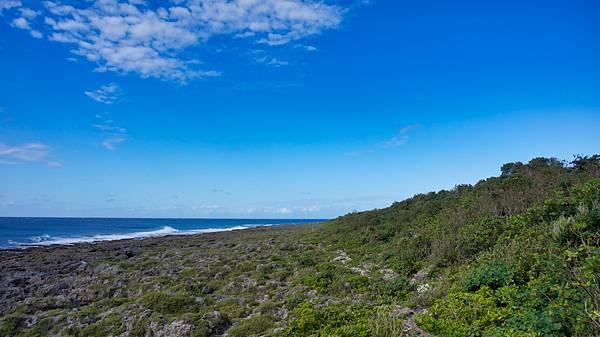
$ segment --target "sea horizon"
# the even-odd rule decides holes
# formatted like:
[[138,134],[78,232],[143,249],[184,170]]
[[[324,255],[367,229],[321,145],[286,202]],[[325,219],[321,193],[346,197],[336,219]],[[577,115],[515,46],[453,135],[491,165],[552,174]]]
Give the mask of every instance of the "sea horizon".
[[169,218],[91,217],[4,217],[0,218],[0,249],[14,249],[40,246],[61,245],[130,239],[139,239],[172,235],[187,235],[236,230],[267,226],[319,223],[329,219],[304,219],[284,218],[280,219],[268,218]]

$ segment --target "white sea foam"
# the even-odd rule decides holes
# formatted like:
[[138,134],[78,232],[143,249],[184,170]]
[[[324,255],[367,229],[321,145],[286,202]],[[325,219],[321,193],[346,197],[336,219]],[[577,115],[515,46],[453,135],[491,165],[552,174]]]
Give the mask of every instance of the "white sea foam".
[[35,236],[30,239],[34,242],[39,242],[46,241],[51,239],[49,235],[47,234],[46,234],[39,236]]
[[138,239],[154,237],[158,237],[172,235],[191,235],[196,234],[229,231],[244,229],[250,228],[247,226],[238,226],[226,228],[212,228],[189,230],[179,230],[166,225],[165,227],[155,231],[149,231],[120,234],[99,235],[72,237],[53,237],[46,234],[44,235],[32,237],[30,238],[31,242],[16,242],[9,239],[9,244],[22,247],[60,245],[70,245],[80,243],[87,243],[104,241],[108,241],[128,239]]

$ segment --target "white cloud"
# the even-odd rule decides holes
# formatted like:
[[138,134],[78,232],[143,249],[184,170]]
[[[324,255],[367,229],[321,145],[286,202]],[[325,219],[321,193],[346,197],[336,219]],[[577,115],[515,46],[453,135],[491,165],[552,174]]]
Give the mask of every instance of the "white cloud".
[[210,33],[254,33],[245,35],[258,38],[257,42],[272,45],[281,45],[310,35],[319,34],[322,30],[336,27],[341,21],[343,10],[336,6],[312,1],[290,0],[236,0],[232,1],[220,0],[192,0],[187,2],[194,16],[195,15],[207,26]]
[[100,122],[92,125],[93,128],[100,130],[104,138],[101,143],[101,146],[109,150],[115,150],[117,146],[127,140],[127,129],[116,125],[114,125],[114,121],[112,119],[108,119],[106,114],[97,114],[96,117],[101,120]]
[[1,15],[3,10],[7,10],[13,8],[17,8],[21,6],[22,4],[20,0],[0,0],[0,13]]
[[39,39],[43,38],[43,34],[39,31],[35,30],[31,30],[30,33],[31,36],[35,38]]
[[[43,34],[39,31],[31,27],[29,20],[34,18],[38,15],[37,12],[27,8],[19,8],[22,16],[16,18],[12,20],[11,25],[14,27],[25,30],[28,30],[33,37],[38,39],[43,37]],[[0,12],[1,14],[1,9]]]
[[376,144],[374,144],[349,152],[348,155],[352,156],[356,156],[374,152],[379,150],[399,147],[405,144],[409,139],[409,133],[414,130],[420,128],[420,124],[412,124],[414,125],[409,125],[402,128],[397,132],[397,134],[387,139]]
[[28,21],[24,18],[22,17],[21,17],[14,19],[12,22],[12,26],[22,29],[30,30],[31,28]]
[[0,164],[14,165],[29,162],[39,162],[51,167],[59,167],[63,165],[60,162],[49,159],[51,149],[49,146],[42,143],[28,143],[17,145],[8,145],[0,142]]
[[101,145],[105,148],[109,150],[113,150],[116,149],[116,146],[121,143],[125,141],[127,139],[124,137],[121,136],[117,137],[113,137],[105,139],[102,141]]
[[282,208],[278,208],[274,209],[274,213],[281,214],[287,214],[292,213],[292,209],[291,209],[287,207],[280,207]]
[[108,104],[112,104],[118,101],[121,95],[121,89],[117,84],[113,83],[109,83],[109,84],[102,86],[98,89],[93,91],[85,91],[84,94],[96,101],[101,103]]
[[63,166],[62,162],[58,161],[47,161],[45,164],[50,167],[61,167]]
[[289,64],[289,62],[284,60],[283,60],[273,57],[265,55],[260,57],[255,58],[256,62],[260,64],[263,64],[268,66],[277,67],[285,66]]
[[106,124],[93,124],[92,127],[104,131],[120,133],[124,134],[127,130],[124,128],[112,125]]
[[9,158],[21,161],[38,161],[42,159],[47,156],[48,152],[48,146],[40,143],[28,143],[23,145],[13,146],[9,146],[4,144],[0,144],[0,156]]
[[262,205],[234,206],[229,206],[214,204],[205,204],[203,205],[197,205],[189,206],[181,205],[169,207],[167,206],[170,210],[175,209],[181,210],[186,209],[191,212],[215,215],[227,216],[232,214],[264,216],[279,216],[293,214],[312,213],[321,211],[324,208],[315,206],[302,207],[294,206],[282,206],[282,207]]
[[322,208],[320,206],[316,206],[312,205],[314,206],[310,206],[302,208],[302,211],[307,212],[317,212],[321,211]]
[[22,7],[23,8],[19,8],[19,12],[20,12],[22,17],[29,19],[33,19],[37,17],[39,14],[38,12],[31,9],[30,8]]
[[406,126],[400,129],[396,135],[386,140],[380,144],[381,147],[386,148],[390,148],[397,147],[403,145],[407,142],[409,138],[408,134],[413,130],[418,128],[421,126],[418,124]]
[[[213,36],[223,36],[246,39],[252,42],[273,46],[284,44],[337,27],[341,21],[344,11],[341,7],[311,0],[175,0],[161,2],[163,7],[152,8],[143,1],[102,0],[90,2],[77,2],[77,6],[66,5],[58,1],[45,1],[43,14],[45,26],[31,30],[33,36],[41,37],[43,32],[53,41],[71,45],[73,53],[97,64],[96,71],[111,71],[123,73],[136,73],[143,77],[151,77],[182,82],[190,79],[219,76],[220,72],[210,69],[198,69],[197,65],[188,63],[189,58],[181,55],[186,48],[207,43]],[[31,25],[26,19],[36,17],[38,12],[22,7],[20,20],[15,26]],[[0,8],[7,9],[21,7],[21,2],[0,0]]]

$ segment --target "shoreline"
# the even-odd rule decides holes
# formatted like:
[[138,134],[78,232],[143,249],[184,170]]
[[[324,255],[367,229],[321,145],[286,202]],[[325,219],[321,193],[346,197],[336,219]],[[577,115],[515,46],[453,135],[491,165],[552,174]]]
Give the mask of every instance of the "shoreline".
[[[0,247],[0,261],[4,252],[29,252],[35,250],[48,250],[66,248],[74,248],[97,247],[103,245],[120,244],[130,242],[159,241],[162,239],[175,238],[197,238],[203,236],[211,236],[212,234],[235,233],[244,232],[248,234],[276,228],[288,228],[309,225],[315,225],[323,222],[314,222],[316,223],[292,224],[270,224],[248,227],[239,226],[228,228],[218,229],[214,228],[194,230],[178,231],[171,232],[159,235],[154,235],[134,237],[126,237],[110,239],[85,240],[61,243],[38,244],[24,245],[9,247]],[[123,236],[128,234],[114,234],[114,236]],[[79,238],[72,238],[76,240]]]
[[229,227],[214,227],[195,229],[179,229],[166,225],[159,229],[134,232],[109,234],[95,234],[75,236],[51,236],[47,234],[36,236],[40,241],[28,242],[21,242],[8,240],[10,245],[4,245],[0,246],[0,251],[11,250],[24,250],[33,248],[59,246],[71,246],[81,244],[96,244],[104,242],[108,242],[126,240],[141,240],[153,238],[160,238],[170,236],[190,236],[202,234],[228,232],[263,227],[283,226],[288,225],[294,226],[306,224],[318,224],[328,220],[315,220],[315,223],[275,223],[253,224],[252,223],[236,225]]
[[[122,332],[135,330],[136,324],[156,336],[185,336],[195,329],[207,329],[199,336],[221,336],[227,329],[244,320],[268,297],[270,305],[259,310],[267,310],[273,325],[283,327],[287,325],[288,313],[283,299],[305,292],[304,288],[285,281],[294,273],[295,263],[308,251],[314,251],[315,245],[306,242],[307,226],[283,224],[219,232],[179,235],[64,245],[29,247],[25,249],[0,250],[0,317],[17,320],[19,329],[53,323],[45,328],[49,332],[80,331],[75,336],[105,336],[110,334],[125,337]],[[98,334],[99,325],[107,330]],[[238,306],[239,301],[248,301]],[[180,333],[173,330],[185,329]]]

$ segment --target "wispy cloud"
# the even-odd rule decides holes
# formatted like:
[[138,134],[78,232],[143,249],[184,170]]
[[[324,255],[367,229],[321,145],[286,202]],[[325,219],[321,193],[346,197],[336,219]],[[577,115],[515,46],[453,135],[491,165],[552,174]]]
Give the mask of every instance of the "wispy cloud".
[[285,66],[289,64],[289,62],[278,58],[265,55],[266,56],[262,56],[255,58],[255,61],[260,64],[267,65],[265,66],[278,67]]
[[279,214],[288,214],[292,213],[292,209],[287,207],[281,207],[279,208],[275,208],[273,211],[274,213]]
[[404,127],[399,130],[397,134],[390,138],[380,143],[378,147],[385,148],[389,148],[398,147],[404,145],[408,141],[409,137],[409,133],[414,130],[420,128],[420,124],[416,124],[410,125]]
[[37,162],[42,163],[50,167],[59,167],[63,165],[58,161],[50,159],[51,147],[42,143],[28,143],[17,145],[11,145],[0,143],[0,164],[11,165],[15,165],[28,162]]
[[105,148],[109,150],[113,150],[117,148],[115,147],[126,140],[126,138],[122,136],[116,136],[118,137],[113,137],[105,139],[101,142],[101,145]]
[[151,77],[182,82],[192,79],[219,76],[221,72],[211,69],[199,69],[195,59],[182,56],[184,50],[190,47],[208,43],[211,38],[217,36],[246,39],[256,43],[271,46],[282,45],[337,27],[341,22],[345,9],[337,5],[309,0],[179,0],[164,2],[162,6],[152,8],[144,1],[131,0],[127,1],[109,0],[86,2],[72,2],[44,1],[43,19],[32,21],[31,13],[18,1],[0,0],[0,11],[19,13],[14,22],[15,27],[30,30],[35,37],[42,37],[43,33],[52,41],[71,45],[73,53],[97,65],[96,71],[113,71],[123,73],[136,73],[143,77]]
[[219,188],[215,188],[211,189],[211,192],[216,194],[220,194],[228,196],[232,194],[231,193],[223,189]]
[[275,202],[257,202],[246,204],[192,203],[179,199],[174,199],[171,204],[162,202],[156,204],[148,203],[138,207],[134,207],[129,209],[131,215],[151,216],[170,216],[174,214],[192,217],[204,216],[217,217],[232,217],[265,218],[273,217],[286,218],[290,217],[303,218],[314,218],[335,216],[357,210],[369,209],[386,206],[393,202],[397,198],[378,196],[365,196],[361,197],[339,199],[321,198],[300,199]]
[[93,91],[85,91],[84,94],[89,97],[98,102],[105,104],[113,104],[118,101],[121,96],[121,89],[117,84],[113,83],[109,83],[109,84],[102,86],[98,89]]
[[92,124],[92,127],[100,131],[104,137],[101,143],[101,146],[109,150],[115,150],[117,146],[127,140],[127,129],[119,126],[115,125],[113,120],[108,118],[106,114],[97,114],[96,117],[99,121],[98,123]]
[[218,216],[244,215],[249,216],[283,216],[293,214],[307,214],[319,212],[323,208],[316,206],[308,206],[304,207],[294,206],[284,206],[280,207],[274,206],[230,206],[215,204],[187,205],[181,205],[146,207],[141,207],[137,208],[138,211],[143,209],[146,211],[177,211],[178,214],[185,213]]
[[302,86],[302,84],[298,82],[288,81],[281,82],[261,81],[256,82],[238,82],[232,87],[237,90],[244,91],[252,91],[273,90],[281,90],[298,87]]
[[[120,133],[122,134],[126,133],[127,130],[124,128],[108,124],[93,124],[92,127],[104,131]],[[104,122],[107,123],[108,123],[108,121]]]
[[[93,128],[99,130],[102,134],[104,139],[100,143],[101,146],[108,150],[115,150],[117,146],[127,140],[127,129],[116,125],[113,120],[109,118],[107,113],[100,113],[95,116],[98,122],[91,125]],[[100,87],[99,89],[92,91],[85,91],[84,94],[96,101],[107,105],[111,105],[119,101],[122,95],[122,91],[119,85],[115,83],[110,83]]]
[[416,129],[420,128],[420,124],[413,124],[401,128],[395,135],[377,143],[363,147],[353,151],[349,152],[348,155],[352,156],[356,156],[374,152],[380,150],[381,150],[399,147],[407,143],[409,139],[409,134]]

